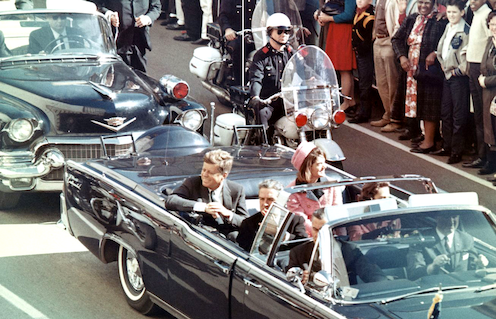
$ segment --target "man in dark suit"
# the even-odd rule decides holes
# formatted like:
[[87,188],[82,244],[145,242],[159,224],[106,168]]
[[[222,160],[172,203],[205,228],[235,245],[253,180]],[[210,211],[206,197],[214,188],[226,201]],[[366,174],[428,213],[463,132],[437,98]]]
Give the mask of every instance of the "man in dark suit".
[[[337,245],[341,247],[341,252],[345,265],[332,265],[338,274],[340,266],[345,266],[347,273],[346,275],[339,276],[342,285],[348,285],[344,283],[356,284],[356,276],[358,276],[365,282],[374,282],[387,280],[386,276],[379,267],[371,262],[365,257],[357,246],[349,242],[345,241],[337,240]],[[311,256],[320,230],[327,222],[325,215],[325,208],[320,208],[313,213],[312,218],[312,231],[313,241],[297,246],[290,251],[290,258],[288,268],[297,267],[304,269],[302,283],[306,283],[309,279],[310,272],[307,268],[310,263]],[[312,265],[312,274],[321,270],[321,261],[317,258]],[[336,262],[336,257],[332,262]]]
[[430,236],[435,237],[435,244],[431,247],[422,246],[416,247],[411,247],[407,255],[407,272],[410,280],[415,280],[423,276],[441,273],[447,273],[459,271],[468,271],[469,260],[475,260],[477,267],[483,267],[488,264],[486,257],[482,255],[478,255],[474,247],[474,241],[472,236],[464,232],[457,229],[459,225],[459,215],[452,215],[450,216],[440,216],[436,217],[437,227],[423,234],[425,237]]
[[149,29],[152,24],[159,16],[161,12],[161,4],[160,0],[136,0],[132,1],[126,0],[92,0],[111,22],[112,26],[116,28],[118,33],[116,42],[119,56],[120,55],[125,63],[138,70],[146,72],[146,50],[152,50],[151,40],[149,33]]
[[[276,201],[283,186],[280,182],[268,179],[263,181],[259,185],[259,193],[258,191],[260,206],[260,212],[257,213],[250,217],[245,219],[241,224],[237,238],[237,241],[240,246],[247,251],[249,252],[260,225],[266,215],[267,214],[272,203]],[[287,228],[286,240],[291,240],[305,238],[307,237],[305,226],[305,219],[301,216],[295,215]]]
[[187,178],[166,200],[166,208],[172,210],[186,212],[198,212],[203,213],[203,224],[217,228],[223,234],[228,235],[237,229],[248,215],[246,207],[244,190],[242,186],[226,179],[232,167],[233,159],[229,153],[221,150],[215,150],[205,153],[201,176]]
[[76,29],[67,27],[67,16],[63,14],[49,14],[47,18],[49,25],[36,30],[30,33],[29,40],[28,53],[35,54],[42,52],[49,53],[54,49],[58,50],[67,49],[71,47],[79,47],[84,46],[82,42],[74,41],[75,37],[79,34]]

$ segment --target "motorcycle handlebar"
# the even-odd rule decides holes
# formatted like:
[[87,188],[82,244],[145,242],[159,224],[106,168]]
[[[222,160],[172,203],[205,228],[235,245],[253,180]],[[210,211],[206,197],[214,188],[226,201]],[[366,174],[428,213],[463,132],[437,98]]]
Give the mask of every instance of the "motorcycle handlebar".
[[276,93],[264,100],[262,100],[262,103],[269,105],[270,104],[277,99],[282,97],[282,93],[281,92],[277,92],[279,93]]

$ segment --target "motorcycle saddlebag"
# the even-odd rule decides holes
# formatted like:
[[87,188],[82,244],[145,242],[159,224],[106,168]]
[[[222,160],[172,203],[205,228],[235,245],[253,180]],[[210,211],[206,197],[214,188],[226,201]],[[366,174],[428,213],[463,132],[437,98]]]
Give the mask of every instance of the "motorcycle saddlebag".
[[205,80],[211,80],[216,76],[217,71],[220,67],[222,60],[221,54],[218,50],[211,47],[199,47],[194,50],[193,56],[191,60],[190,59],[189,69],[191,73],[197,75],[200,79]]

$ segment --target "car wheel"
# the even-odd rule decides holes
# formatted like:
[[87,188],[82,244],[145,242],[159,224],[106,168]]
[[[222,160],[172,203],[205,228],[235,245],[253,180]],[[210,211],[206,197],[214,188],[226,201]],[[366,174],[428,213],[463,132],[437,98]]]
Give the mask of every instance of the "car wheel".
[[153,314],[159,311],[160,308],[152,302],[146,290],[143,280],[140,265],[137,257],[134,253],[129,251],[122,246],[119,247],[118,264],[119,277],[124,294],[129,305],[141,313],[147,315]]
[[11,192],[7,193],[3,192],[0,192],[0,210],[12,209],[13,208],[17,205],[21,194],[20,192]]

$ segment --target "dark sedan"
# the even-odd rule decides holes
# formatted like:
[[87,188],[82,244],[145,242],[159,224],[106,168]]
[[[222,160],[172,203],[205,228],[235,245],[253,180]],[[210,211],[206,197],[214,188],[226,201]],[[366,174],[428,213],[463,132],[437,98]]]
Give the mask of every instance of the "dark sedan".
[[[114,39],[108,22],[91,2],[74,0],[66,9],[54,8],[0,12],[0,210],[16,206],[20,193],[26,191],[60,191],[64,160],[82,161],[101,156],[100,135],[134,132],[135,136],[155,126],[176,123],[203,134],[203,124],[206,118],[206,111],[204,107],[188,97],[189,87],[187,83],[172,75],[165,75],[159,80],[152,79],[145,74],[127,66],[117,54]],[[108,149],[110,156],[125,153],[131,144],[130,139],[114,139]]]
[[[299,185],[286,190],[290,192],[304,192],[323,187],[338,187],[343,193],[344,205],[326,207],[327,222],[321,229],[316,243],[306,240],[285,241],[285,233],[294,215],[284,207],[289,194],[283,193],[263,221],[250,251],[246,251],[211,227],[203,225],[199,217],[164,209],[164,200],[185,178],[200,174],[204,153],[211,149],[207,142],[193,132],[186,134],[166,128],[146,134],[139,142],[138,153],[125,157],[79,163],[67,161],[61,216],[68,230],[104,263],[118,261],[118,274],[126,300],[134,308],[143,313],[152,313],[158,306],[180,318],[425,318],[435,294],[444,294],[443,311],[448,318],[494,318],[496,297],[494,274],[496,270],[496,240],[494,215],[486,209],[477,205],[477,195],[473,193],[453,194],[413,194],[391,185],[394,197],[360,202],[354,201],[361,185],[371,179],[357,180],[342,171],[329,167],[327,173],[331,181],[321,184]],[[295,178],[296,173],[291,164],[292,150],[280,147],[250,147],[223,148],[234,156],[233,168],[228,178],[244,185],[248,207],[258,207],[258,183],[267,178],[277,179],[286,185]],[[410,273],[409,254],[436,248],[435,219],[444,216],[459,216],[457,227],[470,244],[462,250],[454,249],[452,259],[461,261],[465,268],[415,276]],[[310,283],[302,284],[302,268],[288,268],[289,249],[299,244],[310,245],[308,267],[312,270]],[[374,236],[365,236],[353,242],[345,234],[348,229],[372,226],[381,230]],[[428,179],[416,176],[404,176],[393,181],[422,181],[429,191],[436,192],[435,185]],[[383,229],[377,226],[390,221],[398,221]],[[165,141],[169,146],[166,150],[155,147]]]

